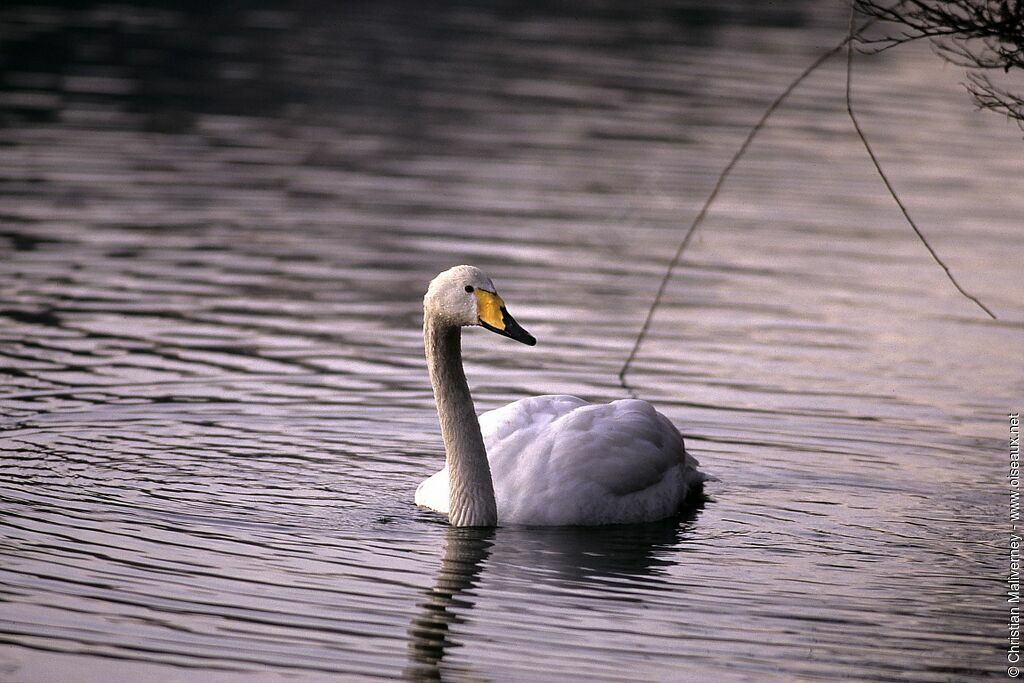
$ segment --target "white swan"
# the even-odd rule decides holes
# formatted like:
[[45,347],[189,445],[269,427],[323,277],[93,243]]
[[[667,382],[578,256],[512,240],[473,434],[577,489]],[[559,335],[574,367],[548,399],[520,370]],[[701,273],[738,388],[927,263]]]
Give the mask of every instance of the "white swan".
[[595,525],[655,521],[675,514],[690,490],[704,481],[696,460],[686,453],[682,437],[669,420],[643,400],[622,400],[595,406],[573,396],[549,395],[519,400],[477,418],[461,361],[461,326],[478,325],[531,346],[537,341],[512,318],[490,279],[474,266],[457,266],[438,275],[430,284],[424,299],[424,346],[446,452],[446,467],[417,486],[415,503],[448,515],[453,526],[494,526],[498,524],[549,525]]

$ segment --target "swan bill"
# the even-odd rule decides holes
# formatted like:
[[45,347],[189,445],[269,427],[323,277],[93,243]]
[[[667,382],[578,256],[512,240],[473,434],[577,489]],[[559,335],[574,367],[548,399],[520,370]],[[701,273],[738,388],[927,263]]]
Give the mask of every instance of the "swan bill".
[[478,289],[475,291],[478,307],[478,319],[481,326],[493,332],[531,346],[536,345],[536,339],[522,327],[518,323],[508,312],[501,297],[493,293]]

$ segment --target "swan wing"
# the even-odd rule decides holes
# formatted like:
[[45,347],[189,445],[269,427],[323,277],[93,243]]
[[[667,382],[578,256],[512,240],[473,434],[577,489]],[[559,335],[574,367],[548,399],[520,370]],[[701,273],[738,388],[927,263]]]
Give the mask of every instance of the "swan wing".
[[695,462],[686,455],[682,438],[671,422],[645,401],[625,400],[595,406],[575,397],[555,395],[526,398],[480,416],[480,420],[494,482],[500,521],[507,523],[538,524],[598,524],[649,521],[672,515],[695,480]]

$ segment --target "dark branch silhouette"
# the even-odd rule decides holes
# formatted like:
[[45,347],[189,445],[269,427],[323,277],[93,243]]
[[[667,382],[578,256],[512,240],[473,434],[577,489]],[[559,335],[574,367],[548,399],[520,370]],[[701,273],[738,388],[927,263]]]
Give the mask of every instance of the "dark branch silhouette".
[[[764,112],[720,174],[711,192],[685,234],[665,272],[633,346],[618,373],[619,385],[635,399],[637,394],[626,378],[648,333],[655,312],[663,298],[668,284],[694,234],[717,197],[727,178],[774,112],[804,80],[830,58],[845,47],[847,56],[845,97],[847,112],[855,130],[881,179],[916,235],[959,293],[981,308],[991,319],[998,319],[992,310],[962,287],[914,221],[883,170],[854,113],[851,88],[852,78],[852,48],[854,41],[863,44],[882,44],[881,50],[916,38],[909,34],[900,38],[865,40],[862,34],[879,19],[889,17],[868,11],[872,18],[855,31],[853,22],[854,12],[852,6],[849,34],[838,44],[822,54],[792,81],[784,91],[777,96]],[[979,102],[987,108],[1002,112],[1024,124],[1024,100],[1015,95],[1001,91],[993,92],[990,80],[980,75],[971,73],[968,88]],[[933,35],[950,35],[950,29],[932,28]],[[1015,7],[1019,10],[1024,0],[1016,0]],[[863,4],[861,0],[853,0],[855,8]],[[1019,46],[1015,58],[1022,58]],[[908,2],[912,4],[925,6],[924,2]],[[1024,41],[1024,37],[1017,36],[1018,42]]]
[[854,0],[854,6],[860,13],[902,26],[897,33],[870,39],[861,38],[859,42],[869,51],[879,51],[921,39],[930,40],[942,58],[967,70],[966,87],[979,107],[1004,114],[1024,129],[1024,96],[999,84],[990,74],[995,71],[1019,73],[1024,67],[1024,0],[902,0],[887,4],[873,0]]
[[976,297],[965,290],[954,277],[950,269],[937,253],[914,221],[905,205],[896,192],[891,182],[883,170],[877,157],[867,139],[854,112],[852,97],[852,75],[854,28],[854,12],[851,8],[846,58],[846,79],[845,98],[847,113],[856,132],[882,181],[916,235],[925,247],[933,259],[944,271],[948,279],[959,292],[974,303],[993,319],[997,319],[996,315]]
[[660,304],[671,278],[696,230],[703,221],[729,175],[768,120],[776,110],[807,77],[867,28],[869,24],[865,24],[851,36],[845,38],[831,49],[823,53],[791,82],[784,91],[777,96],[764,112],[720,174],[711,192],[686,232],[663,277],[632,348],[618,374],[619,384],[634,398],[638,397],[635,391],[626,381],[626,377],[649,331],[655,311]]

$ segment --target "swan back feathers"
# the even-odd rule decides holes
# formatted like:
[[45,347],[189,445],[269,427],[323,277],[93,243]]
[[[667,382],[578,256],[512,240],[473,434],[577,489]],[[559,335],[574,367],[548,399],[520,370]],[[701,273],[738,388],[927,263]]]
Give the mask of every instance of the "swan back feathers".
[[494,481],[500,520],[504,523],[537,524],[600,524],[642,522],[668,517],[677,510],[691,485],[701,480],[695,460],[686,453],[681,436],[670,421],[643,400],[624,400],[592,405],[576,397],[557,395],[526,398],[480,416],[480,422]]

